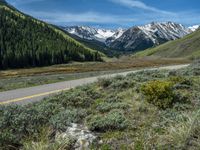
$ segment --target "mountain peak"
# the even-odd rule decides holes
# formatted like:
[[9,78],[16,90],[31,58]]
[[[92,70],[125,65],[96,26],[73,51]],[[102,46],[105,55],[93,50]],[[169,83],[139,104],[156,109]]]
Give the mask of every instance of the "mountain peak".
[[96,40],[101,42],[105,42],[107,38],[108,38],[114,35],[117,31],[109,29],[103,29],[97,28],[86,26],[68,26],[70,27],[65,27],[64,29],[71,34],[73,34],[81,38],[89,40]]
[[115,49],[120,48],[120,49],[133,50],[131,51],[137,50],[141,50],[158,45],[166,42],[171,40],[175,40],[183,37],[191,32],[189,29],[180,24],[172,22],[151,22],[151,23],[141,26],[136,26],[129,29],[120,37],[113,42],[109,45],[110,47]]

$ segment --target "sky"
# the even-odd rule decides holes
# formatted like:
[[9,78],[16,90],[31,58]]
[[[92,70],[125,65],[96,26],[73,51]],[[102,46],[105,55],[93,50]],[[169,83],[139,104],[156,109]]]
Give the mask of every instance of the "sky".
[[138,25],[142,25],[153,22],[163,22],[170,21],[180,23],[186,26],[190,26],[200,24],[200,0],[6,0],[11,4],[21,11],[41,20],[45,21],[49,23],[54,24],[61,26],[65,26],[82,25],[92,26],[100,28],[126,28]]

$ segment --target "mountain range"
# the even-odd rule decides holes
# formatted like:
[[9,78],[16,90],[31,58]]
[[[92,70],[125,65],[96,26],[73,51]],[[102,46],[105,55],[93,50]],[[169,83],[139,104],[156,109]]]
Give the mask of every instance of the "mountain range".
[[91,41],[97,41],[102,43],[100,44],[105,44],[105,46],[111,49],[125,51],[138,51],[142,50],[162,44],[169,41],[179,39],[195,31],[196,31],[199,26],[197,25],[190,27],[186,27],[180,24],[172,22],[152,22],[152,23],[142,26],[135,26],[128,29],[122,29],[120,28],[116,30],[97,29],[97,28],[81,26],[75,26],[65,27],[64,29],[71,34],[74,35],[78,36],[79,38]]

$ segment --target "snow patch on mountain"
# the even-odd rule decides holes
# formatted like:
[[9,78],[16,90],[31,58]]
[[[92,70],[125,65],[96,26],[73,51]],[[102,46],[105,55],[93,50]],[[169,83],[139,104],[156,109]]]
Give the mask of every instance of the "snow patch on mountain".
[[175,40],[183,37],[191,33],[192,31],[186,27],[183,26],[183,25],[171,22],[152,22],[152,23],[142,26],[135,26],[125,31],[120,37],[109,43],[109,47],[113,48],[114,49],[120,49],[132,51],[137,50],[142,50],[161,44],[171,40]]
[[200,25],[195,25],[188,28],[193,32],[195,32],[199,27],[200,29]]
[[71,34],[73,34],[81,38],[89,40],[96,40],[101,42],[105,42],[107,38],[108,38],[114,35],[117,32],[114,30],[99,29],[95,28],[86,26],[70,26],[72,27],[68,27],[64,28],[65,30]]
[[115,30],[107,29],[100,29],[92,27],[86,26],[77,26],[65,27],[64,29],[71,34],[75,35],[83,39],[101,41],[99,42],[105,43],[108,47],[116,49],[140,50],[154,46],[164,43],[168,41],[175,40],[183,37],[197,30],[200,26],[196,25],[191,27],[186,27],[181,24],[176,23],[172,22],[153,22],[151,23],[146,25],[140,26],[135,26],[131,28],[127,29],[124,29],[120,28]]
[[117,39],[121,37],[126,30],[127,29],[118,28],[115,32],[115,34],[106,39],[106,45],[108,45]]
[[141,31],[145,33],[148,38],[150,38],[156,45],[157,39],[158,37],[163,39],[170,40],[174,40],[178,38],[181,38],[186,35],[190,33],[190,30],[183,26],[184,25],[174,23],[172,22],[167,22],[159,23],[153,22],[153,23],[138,27]]

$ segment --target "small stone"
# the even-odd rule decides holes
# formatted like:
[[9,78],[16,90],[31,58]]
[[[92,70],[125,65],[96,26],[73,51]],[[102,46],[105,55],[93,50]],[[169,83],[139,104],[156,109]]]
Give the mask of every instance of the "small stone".
[[77,140],[74,147],[75,149],[76,150],[80,150],[85,149],[85,150],[89,149],[90,144],[97,138],[92,132],[88,130],[88,128],[81,125],[75,124],[74,123],[70,125],[72,126],[70,127],[68,127],[67,131],[63,133],[59,134],[58,138],[59,137],[65,138],[70,136],[76,139]]

